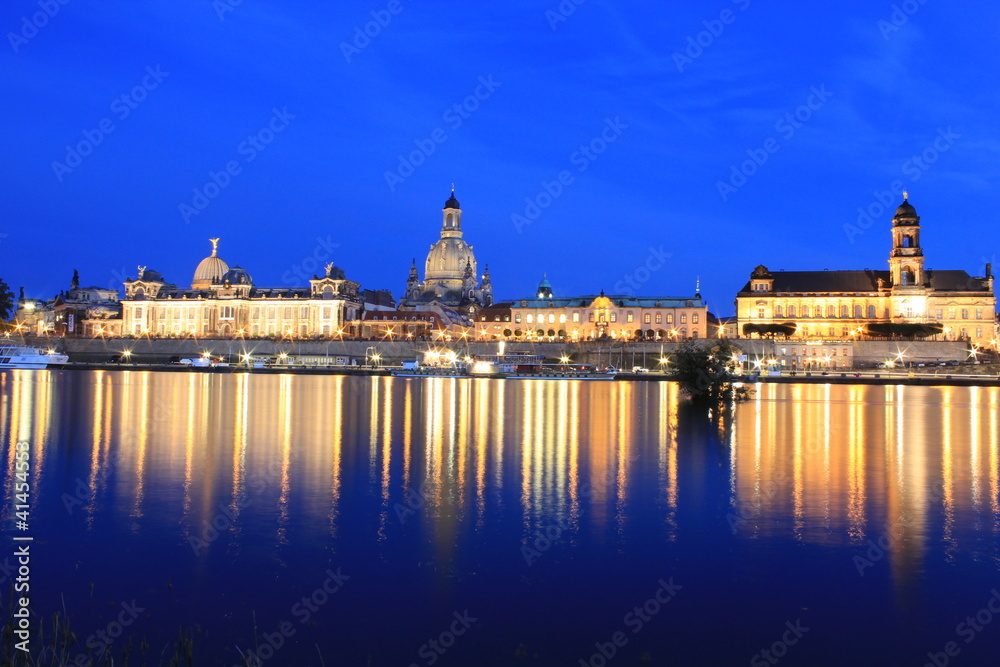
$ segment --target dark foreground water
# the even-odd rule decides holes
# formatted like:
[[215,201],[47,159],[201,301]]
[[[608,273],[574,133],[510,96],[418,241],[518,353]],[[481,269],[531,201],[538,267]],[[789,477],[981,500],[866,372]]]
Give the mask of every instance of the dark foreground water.
[[[997,389],[791,385],[759,385],[755,400],[738,407],[733,425],[720,429],[685,410],[674,385],[665,383],[520,381],[152,373],[146,372],[0,372],[6,534],[31,535],[31,602],[36,619],[66,609],[78,640],[69,655],[105,647],[115,655],[145,636],[153,664],[182,628],[192,631],[197,665],[237,665],[253,651],[269,665],[915,665],[994,665],[1000,662],[1000,458]],[[28,531],[16,531],[12,487],[18,441],[30,447],[31,516]],[[0,558],[8,581],[15,545],[6,538]]]

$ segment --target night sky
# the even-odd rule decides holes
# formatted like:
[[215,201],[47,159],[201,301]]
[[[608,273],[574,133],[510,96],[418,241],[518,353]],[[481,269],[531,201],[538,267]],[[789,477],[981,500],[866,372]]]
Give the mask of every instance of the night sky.
[[[726,316],[754,265],[791,269],[884,269],[889,248],[889,221],[904,187],[922,219],[927,267],[981,273],[998,248],[993,204],[1000,167],[1000,129],[997,125],[1000,5],[983,1],[788,3],[735,0],[690,3],[565,1],[484,3],[383,1],[329,3],[255,0],[108,2],[10,0],[0,9],[4,208],[0,226],[0,278],[32,297],[52,298],[79,268],[83,285],[116,286],[143,264],[185,287],[213,237],[221,237],[220,256],[249,270],[259,286],[299,286],[331,258],[364,287],[402,293],[413,256],[421,268],[453,182],[463,207],[466,239],[490,268],[498,299],[529,296],[545,272],[558,295],[623,292],[650,296],[692,294],[698,275],[711,310]],[[874,223],[859,218],[859,209],[871,208]]]

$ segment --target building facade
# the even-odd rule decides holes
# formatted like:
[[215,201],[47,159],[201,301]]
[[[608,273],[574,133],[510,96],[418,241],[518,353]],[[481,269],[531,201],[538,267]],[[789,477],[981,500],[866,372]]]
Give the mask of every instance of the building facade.
[[400,302],[400,311],[433,311],[452,328],[471,326],[479,309],[493,303],[492,286],[488,266],[484,270],[480,280],[473,246],[465,242],[462,227],[462,210],[453,190],[442,211],[442,225],[439,240],[431,245],[425,262],[424,279],[420,279],[415,258],[411,265],[405,293]]
[[783,329],[795,340],[847,340],[853,337],[882,334],[888,325],[921,325],[925,338],[941,340],[966,340],[984,347],[995,338],[996,304],[992,267],[987,263],[984,277],[974,277],[961,270],[933,270],[926,267],[921,240],[920,218],[904,193],[904,199],[892,219],[892,243],[887,270],[833,271],[772,271],[762,265],[755,268],[736,300],[738,331],[741,336]]
[[507,302],[480,311],[476,324],[476,337],[489,340],[507,337],[507,331],[515,338],[551,340],[595,340],[599,339],[646,340],[681,340],[703,338],[709,335],[709,317],[706,305],[699,294],[689,297],[639,297],[601,294],[570,297],[556,297],[547,278],[540,283],[534,297]]
[[122,308],[119,298],[119,292],[115,289],[96,287],[81,287],[78,272],[74,271],[70,289],[59,294],[50,304],[52,315],[52,332],[59,335],[72,337],[102,335],[116,335],[119,329]]
[[[212,239],[212,254],[199,262],[188,290],[167,282],[159,273],[140,266],[137,280],[125,280],[121,333],[127,336],[280,337],[311,338],[357,335],[357,322],[365,310],[366,302],[357,282],[346,279],[344,271],[330,263],[322,277],[314,276],[305,288],[273,288],[256,286],[248,272],[237,265],[231,268],[218,254],[218,239]],[[378,298],[367,306],[375,310],[396,307],[383,292],[373,292]]]

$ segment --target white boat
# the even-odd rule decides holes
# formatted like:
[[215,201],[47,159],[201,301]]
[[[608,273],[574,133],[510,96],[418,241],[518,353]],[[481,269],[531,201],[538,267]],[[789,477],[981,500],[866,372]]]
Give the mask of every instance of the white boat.
[[0,346],[0,369],[12,368],[17,369],[44,369],[51,365],[62,365],[68,362],[68,356],[64,354],[57,354],[51,350],[45,351],[36,348],[20,346]]

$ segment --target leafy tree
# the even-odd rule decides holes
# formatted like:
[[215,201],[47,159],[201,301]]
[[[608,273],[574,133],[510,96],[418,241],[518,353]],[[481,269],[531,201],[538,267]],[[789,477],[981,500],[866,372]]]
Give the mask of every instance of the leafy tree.
[[15,296],[6,283],[0,278],[0,321],[7,321],[13,315],[16,308],[16,303]]
[[688,342],[681,345],[671,358],[673,374],[680,385],[681,390],[695,402],[708,405],[710,407],[720,408],[734,401],[739,402],[750,399],[750,391],[748,387],[734,383],[734,372],[737,367],[736,357],[737,351],[725,340],[711,349],[701,347],[693,342]]

